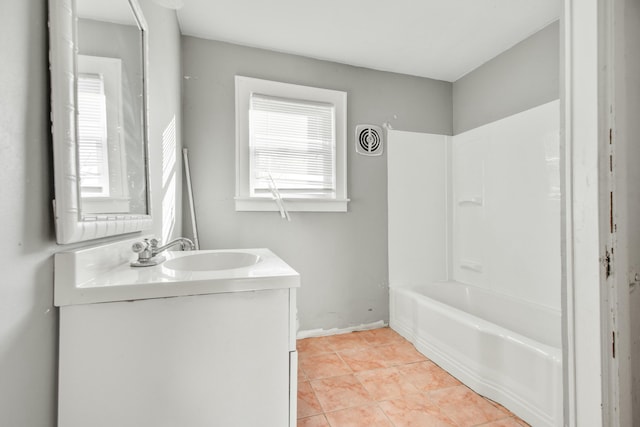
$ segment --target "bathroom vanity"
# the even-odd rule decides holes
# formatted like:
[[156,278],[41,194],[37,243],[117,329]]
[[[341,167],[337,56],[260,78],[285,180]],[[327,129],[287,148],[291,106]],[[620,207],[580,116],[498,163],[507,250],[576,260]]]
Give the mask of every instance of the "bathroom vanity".
[[[300,279],[294,270],[267,249],[212,251],[169,252],[166,261],[156,266],[140,268],[130,267],[129,260],[118,259],[133,241],[56,253],[55,303],[60,306],[59,427],[129,427],[296,426],[297,356],[295,349],[295,298]],[[105,252],[112,262],[120,262],[114,268],[105,259]]]

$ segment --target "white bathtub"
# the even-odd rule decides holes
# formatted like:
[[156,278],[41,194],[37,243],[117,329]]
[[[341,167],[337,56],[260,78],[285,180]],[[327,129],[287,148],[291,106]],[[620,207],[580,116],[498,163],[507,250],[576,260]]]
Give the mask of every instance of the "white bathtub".
[[533,426],[562,426],[562,414],[561,317],[559,312],[457,282],[440,282],[406,289],[390,288],[390,326],[414,344],[418,350],[445,369],[475,391],[500,403]]

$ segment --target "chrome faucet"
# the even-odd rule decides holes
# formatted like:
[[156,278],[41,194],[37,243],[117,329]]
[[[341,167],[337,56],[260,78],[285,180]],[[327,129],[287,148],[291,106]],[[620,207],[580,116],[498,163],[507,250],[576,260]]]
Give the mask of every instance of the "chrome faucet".
[[180,237],[162,246],[158,246],[160,242],[156,239],[145,239],[141,242],[137,242],[132,245],[132,251],[138,254],[138,259],[130,263],[131,266],[136,267],[154,266],[164,261],[166,257],[162,256],[159,256],[160,253],[176,245],[180,244],[182,251],[195,250],[195,244],[188,238]]

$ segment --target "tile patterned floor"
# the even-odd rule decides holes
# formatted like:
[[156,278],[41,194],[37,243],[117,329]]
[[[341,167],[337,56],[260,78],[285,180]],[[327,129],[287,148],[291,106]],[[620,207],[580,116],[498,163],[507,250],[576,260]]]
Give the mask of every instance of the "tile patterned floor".
[[323,337],[298,340],[297,345],[299,354],[298,387],[298,427],[520,427],[528,425],[501,406],[475,393],[421,354],[406,340],[388,327],[373,330]]

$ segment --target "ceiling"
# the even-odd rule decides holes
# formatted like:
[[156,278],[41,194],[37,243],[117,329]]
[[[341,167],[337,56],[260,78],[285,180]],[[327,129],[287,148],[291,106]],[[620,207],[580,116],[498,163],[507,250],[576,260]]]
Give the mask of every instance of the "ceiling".
[[182,34],[261,48],[374,69],[450,81],[455,81],[485,62],[559,18],[561,0],[281,0],[183,0],[183,5],[177,12]]

